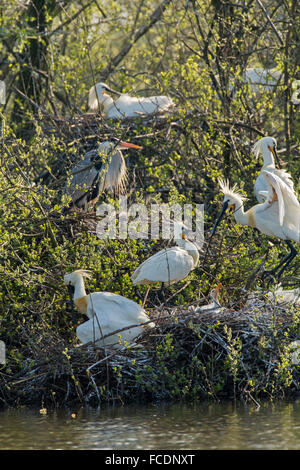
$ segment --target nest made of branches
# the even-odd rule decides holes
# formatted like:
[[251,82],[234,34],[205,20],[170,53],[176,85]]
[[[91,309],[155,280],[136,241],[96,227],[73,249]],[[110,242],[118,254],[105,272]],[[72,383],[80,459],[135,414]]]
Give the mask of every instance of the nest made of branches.
[[[292,364],[288,345],[299,337],[300,312],[298,300],[293,303],[268,299],[254,292],[245,308],[235,310],[212,305],[206,306],[201,302],[173,308],[161,307],[148,312],[155,324],[154,328],[144,328],[144,332],[136,341],[135,345],[118,350],[98,348],[94,344],[71,346],[63,338],[47,325],[42,323],[34,335],[23,326],[23,333],[27,343],[26,359],[21,369],[10,374],[1,374],[0,399],[3,405],[11,406],[22,405],[38,405],[53,406],[78,405],[86,403],[97,405],[109,402],[128,403],[139,400],[150,401],[179,399],[216,399],[233,398],[256,401],[261,397],[275,398],[293,396],[299,393],[300,381],[300,367]],[[185,387],[180,388],[179,372]],[[173,380],[179,388],[175,394]]]

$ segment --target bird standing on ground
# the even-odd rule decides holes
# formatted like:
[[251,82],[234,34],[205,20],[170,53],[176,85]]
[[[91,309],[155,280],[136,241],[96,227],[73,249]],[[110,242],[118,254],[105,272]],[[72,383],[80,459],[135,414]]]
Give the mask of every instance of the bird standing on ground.
[[[79,312],[88,316],[89,320],[78,326],[76,330],[77,337],[84,344],[93,342],[99,347],[103,347],[108,346],[114,349],[119,349],[126,343],[130,343],[143,332],[143,327],[138,325],[149,321],[149,318],[144,310],[137,303],[122,296],[108,292],[94,292],[88,295],[86,294],[83,277],[90,277],[89,272],[84,270],[77,270],[71,273],[65,274],[64,279],[64,284],[74,286],[74,295],[73,300]],[[131,326],[133,327],[112,335],[110,334],[116,331]],[[154,327],[154,323],[150,322],[147,326]],[[111,336],[103,338],[106,334]]]
[[216,229],[228,208],[233,208],[235,220],[242,225],[246,225],[257,228],[261,232],[269,236],[274,236],[286,241],[290,251],[279,264],[270,271],[264,271],[263,275],[276,275],[277,280],[296,255],[298,253],[290,241],[299,243],[300,233],[300,205],[294,193],[289,186],[284,183],[282,179],[273,172],[264,170],[262,174],[268,189],[265,202],[254,206],[245,213],[243,198],[239,193],[235,191],[235,187],[230,189],[228,182],[219,181],[220,186],[224,196],[223,207],[212,230],[211,235],[214,235]]
[[150,289],[150,285],[154,283],[160,282],[164,285],[168,286],[184,279],[197,266],[199,259],[199,252],[195,244],[186,238],[186,236],[183,231],[180,238],[176,239],[177,246],[172,247],[161,250],[140,264],[133,273],[131,278],[134,285],[147,284],[149,285],[143,303],[144,306]]
[[[263,203],[267,195],[268,189],[268,185],[263,173],[264,170],[275,173],[279,177],[290,187],[293,192],[294,190],[294,185],[290,174],[285,171],[284,169],[280,169],[280,163],[279,158],[277,152],[277,144],[275,138],[267,136],[260,139],[256,142],[253,148],[253,151],[257,159],[260,153],[263,155],[264,164],[260,173],[255,182],[254,187],[254,193],[257,199],[261,203]],[[275,157],[277,164],[279,168],[275,167]]]
[[[111,118],[124,119],[130,117],[137,117],[145,115],[150,115],[154,113],[162,113],[168,111],[176,105],[170,97],[164,96],[138,97],[132,97],[126,94],[122,94],[112,89],[103,83],[98,83],[90,89],[88,102],[90,110],[94,112],[98,110],[100,105],[102,105],[104,109],[104,115],[107,119]],[[114,101],[111,96],[107,94],[107,91],[111,93],[118,94],[119,98]]]
[[[90,150],[85,156],[71,171],[71,179],[66,183],[65,190],[67,194],[71,196],[73,205],[79,208],[86,209],[89,202],[96,203],[101,192],[105,190],[118,191],[124,188],[126,177],[126,164],[121,149],[129,149],[127,148],[142,149],[137,145],[125,142],[116,143],[109,141],[105,141],[99,145],[97,149]],[[107,162],[103,161],[105,158],[109,159]]]

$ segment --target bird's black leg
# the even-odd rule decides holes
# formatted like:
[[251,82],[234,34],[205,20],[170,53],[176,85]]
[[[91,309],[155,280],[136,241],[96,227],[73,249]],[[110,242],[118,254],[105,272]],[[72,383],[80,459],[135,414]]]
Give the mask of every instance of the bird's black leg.
[[136,294],[140,299],[141,300],[143,301],[144,298],[140,292],[137,286],[134,286],[134,289]]
[[158,292],[158,296],[159,300],[161,303],[165,303],[165,295],[164,288],[164,284],[162,281],[161,286]]
[[[262,276],[263,279],[267,276],[277,275],[274,277],[276,277],[277,281],[281,276],[284,271],[291,262],[296,255],[297,251],[289,240],[285,241],[290,249],[290,253],[287,254],[279,264],[279,265],[268,271],[267,270],[263,271]],[[276,274],[276,273],[279,268],[281,268],[279,272]]]
[[279,272],[278,271],[277,278],[279,279],[283,272],[291,262],[293,260],[297,253],[297,251],[289,240],[287,240],[287,243],[291,251],[290,252],[288,257],[287,258],[285,263]]

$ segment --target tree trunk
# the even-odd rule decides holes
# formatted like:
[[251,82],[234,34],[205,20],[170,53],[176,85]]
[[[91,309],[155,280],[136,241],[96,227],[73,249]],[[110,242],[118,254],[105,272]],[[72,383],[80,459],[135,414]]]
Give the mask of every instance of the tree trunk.
[[46,34],[47,28],[51,23],[47,20],[48,12],[50,18],[56,3],[52,0],[31,0],[24,19],[28,35],[28,41],[19,57],[20,63],[20,71],[17,78],[15,86],[17,94],[18,90],[29,98],[29,101],[19,98],[15,100],[12,116],[13,123],[21,124],[26,111],[34,109],[30,100],[34,101],[37,105],[41,105],[47,93],[49,79],[47,58],[48,46],[48,42]]

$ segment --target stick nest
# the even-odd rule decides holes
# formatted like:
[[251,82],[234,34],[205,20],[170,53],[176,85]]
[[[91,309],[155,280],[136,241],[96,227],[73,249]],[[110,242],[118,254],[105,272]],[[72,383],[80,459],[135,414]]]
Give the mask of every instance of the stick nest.
[[247,305],[239,311],[215,306],[208,308],[201,304],[209,299],[203,299],[199,306],[195,303],[181,307],[155,309],[148,314],[156,324],[156,328],[147,328],[137,340],[136,345],[122,350],[98,349],[90,344],[70,348],[66,341],[45,324],[34,335],[23,326],[23,334],[27,341],[26,359],[21,370],[10,375],[2,375],[1,400],[5,405],[34,404],[52,406],[76,405],[86,403],[97,405],[109,402],[128,403],[140,400],[144,403],[148,401],[180,399],[231,399],[236,398],[256,402],[260,398],[276,398],[289,397],[299,393],[300,379],[300,367],[292,363],[290,346],[291,342],[299,337],[300,314],[298,301],[288,303],[281,300],[269,299],[256,293],[250,297]]

